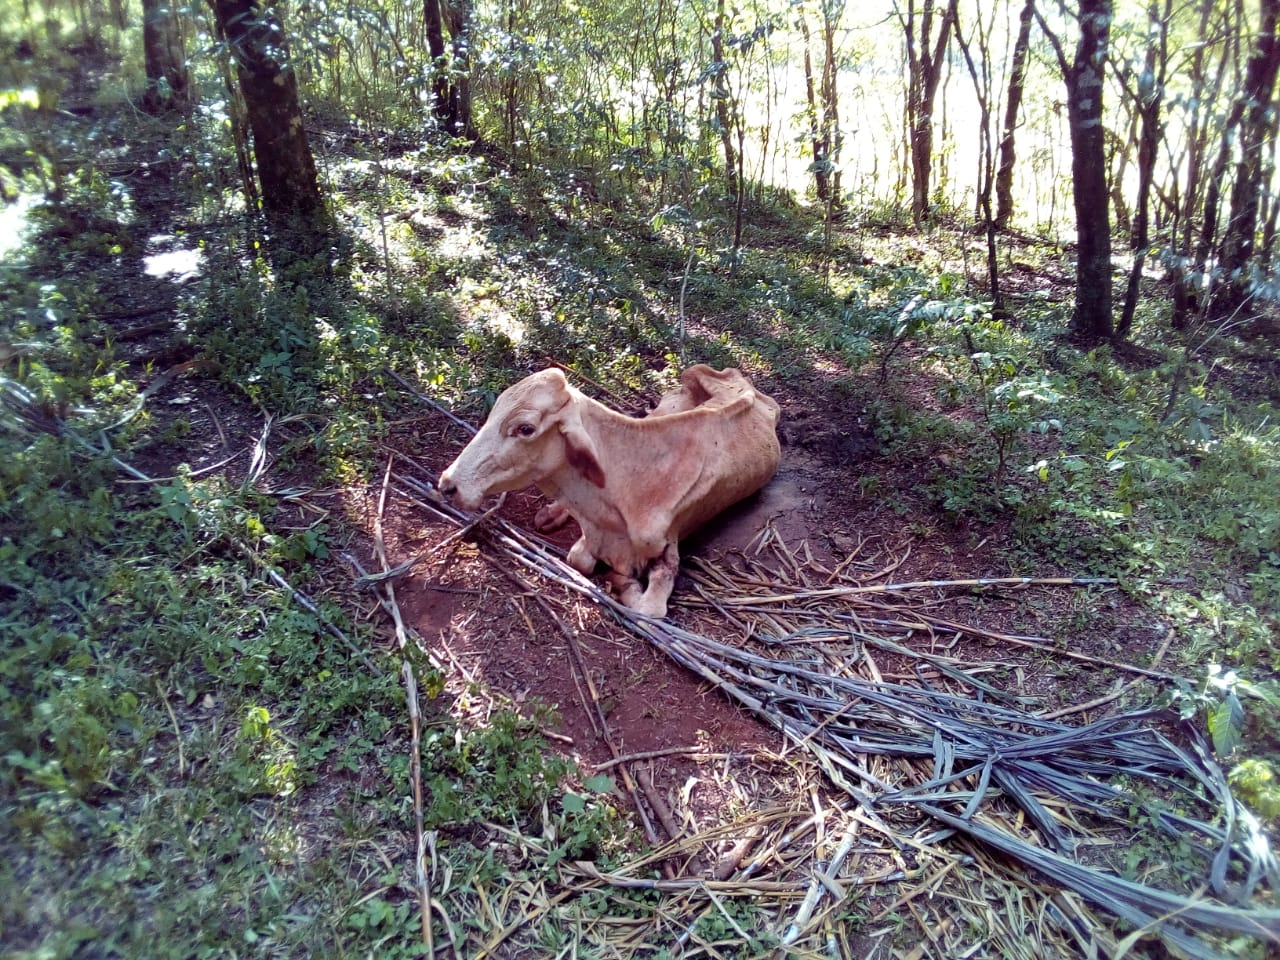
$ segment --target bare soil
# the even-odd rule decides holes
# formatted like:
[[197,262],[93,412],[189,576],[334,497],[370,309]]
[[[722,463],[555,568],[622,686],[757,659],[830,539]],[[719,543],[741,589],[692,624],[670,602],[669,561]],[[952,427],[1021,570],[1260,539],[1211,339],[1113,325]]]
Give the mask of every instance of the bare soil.
[[[691,778],[713,785],[717,764],[730,755],[774,756],[785,748],[780,734],[639,638],[624,632],[600,610],[560,587],[502,567],[480,537],[432,556],[396,587],[405,618],[451,667],[453,695],[463,695],[474,681],[522,709],[553,708],[547,731],[554,746],[581,762],[588,772],[621,756],[679,750],[645,760],[659,793],[673,798]],[[760,493],[727,512],[682,546],[682,558],[718,563],[750,549],[765,528],[828,567],[854,556],[896,561],[896,582],[1022,575],[1063,575],[1050,569],[1011,571],[998,565],[1001,529],[941,526],[913,494],[912,474],[921,467],[887,462],[855,411],[819,396],[778,392],[784,408],[782,464],[776,477]],[[938,595],[942,614],[995,631],[1042,637],[1104,659],[1142,663],[1157,649],[1163,634],[1147,625],[1117,590],[1086,593],[1059,588]],[[1007,663],[1011,691],[1040,698],[1046,709],[1080,703],[1113,689],[1117,674],[1017,647],[995,650],[988,646],[973,654]],[[457,529],[417,505],[401,503],[390,509],[384,533],[394,565],[439,544]],[[460,429],[427,420],[398,446],[429,475],[437,476],[465,443]],[[673,597],[672,620],[729,643],[741,640],[737,626],[683,601],[693,590],[683,572]],[[509,495],[498,515],[528,532],[542,500],[535,490]],[[863,496],[855,479],[869,471],[886,475],[898,497]],[[549,540],[563,552],[578,536],[572,523]],[[712,817],[721,798],[702,790],[702,814]],[[898,666],[889,659],[882,666],[891,674]]]
[[[646,816],[660,821],[663,806],[692,828],[716,823],[735,807],[794,787],[780,734],[651,646],[621,629],[599,608],[562,588],[496,562],[481,530],[471,541],[451,540],[457,528],[393,492],[382,510],[380,488],[316,483],[287,426],[274,426],[264,483],[269,489],[308,488],[295,520],[299,529],[328,514],[334,529],[353,529],[351,548],[369,568],[377,568],[371,544],[380,527],[391,565],[426,556],[395,588],[401,612],[448,674],[447,693],[435,709],[482,717],[504,701],[539,719],[553,747],[578,760],[587,772],[608,769],[620,756],[649,755],[633,767],[646,777]],[[759,382],[782,404],[783,463],[775,479],[759,494],[723,515],[682,546],[682,555],[714,563],[749,550],[767,527],[794,549],[830,564],[862,556],[895,563],[896,581],[1074,574],[1049,567],[1013,570],[1006,567],[1008,522],[951,524],[941,519],[918,491],[931,464],[885,458],[858,405],[816,378],[810,383]],[[145,442],[131,454],[133,464],[154,477],[171,477],[184,462],[199,474],[223,474],[233,486],[245,478],[254,444],[266,428],[264,416],[239,394],[203,376],[184,337],[183,288],[192,278],[149,270],[149,257],[191,250],[198,225],[172,223],[172,195],[162,182],[181,173],[140,165],[124,177],[139,195],[138,241],[85,278],[100,292],[101,318],[114,330],[118,355],[134,366],[143,387],[151,386]],[[938,611],[996,632],[1037,636],[1100,659],[1143,664],[1160,648],[1166,633],[1117,590],[1034,589],[940,594]],[[1010,667],[1003,683],[1053,709],[1086,703],[1131,677],[1104,668],[992,643],[979,652]],[[461,430],[437,414],[427,411],[398,423],[388,447],[414,460],[426,476],[436,476],[466,442]],[[381,625],[389,649],[395,638],[372,599],[351,589],[351,570],[336,558],[321,570],[313,590],[338,593]],[[741,639],[739,628],[681,600],[692,595],[692,583],[681,575],[670,616],[729,643]],[[529,532],[541,498],[529,491],[508,496],[500,516]],[[925,408],[935,402],[924,381],[899,386],[908,401]],[[578,533],[571,525],[550,540],[566,550]],[[887,658],[881,666],[889,677],[901,666]],[[52,258],[42,269],[55,276],[60,268]],[[771,783],[756,779],[760,769],[770,770]]]

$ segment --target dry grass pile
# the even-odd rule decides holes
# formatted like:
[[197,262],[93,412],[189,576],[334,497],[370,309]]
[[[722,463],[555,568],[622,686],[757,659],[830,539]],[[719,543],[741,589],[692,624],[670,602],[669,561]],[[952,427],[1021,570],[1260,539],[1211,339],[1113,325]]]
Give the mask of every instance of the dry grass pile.
[[[1138,708],[1073,726],[1066,718],[1120,697],[1142,681],[1171,675],[1057,649],[1050,641],[999,633],[958,622],[936,611],[948,592],[997,586],[1069,590],[1098,580],[891,582],[896,561],[872,569],[855,555],[833,569],[817,562],[804,547],[793,551],[768,527],[745,553],[695,566],[693,590],[670,621],[655,621],[622,607],[571,568],[545,543],[490,515],[480,522],[441,503],[429,484],[408,472],[393,479],[399,492],[467,531],[512,568],[556,583],[654,645],[783,734],[790,752],[803,751],[824,776],[805,799],[756,811],[726,825],[664,845],[620,871],[603,872],[587,862],[565,867],[560,897],[643,888],[667,895],[654,916],[593,924],[616,954],[658,944],[716,952],[716,944],[696,939],[699,920],[718,915],[741,943],[754,942],[724,903],[735,896],[774,905],[778,944],[812,955],[868,955],[876,938],[909,921],[919,927],[918,956],[1116,956],[1145,938],[1158,939],[1177,956],[1214,957],[1242,938],[1280,945],[1280,911],[1270,907],[1278,870],[1261,824],[1233,798],[1224,775],[1196,729],[1168,711]],[[1000,686],[1008,644],[1130,672],[1136,679],[1107,697],[1047,713],[1033,711],[1034,700]],[[1166,847],[1189,851],[1171,870],[1125,877],[1128,852]],[[729,872],[704,869],[692,852],[714,848],[726,837],[756,838]],[[855,942],[849,940],[851,892],[872,884],[877,889]]]

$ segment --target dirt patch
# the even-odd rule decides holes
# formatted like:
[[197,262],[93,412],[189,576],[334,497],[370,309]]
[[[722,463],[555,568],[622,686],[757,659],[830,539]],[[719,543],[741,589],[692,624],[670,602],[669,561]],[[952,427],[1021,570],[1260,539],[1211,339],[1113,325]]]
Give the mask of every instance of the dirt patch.
[[[481,544],[462,543],[397,587],[403,611],[411,625],[453,665],[458,682],[477,682],[531,714],[550,706],[549,733],[561,749],[590,768],[607,765],[619,755],[661,753],[647,763],[658,791],[670,797],[695,776],[710,785],[707,763],[688,756],[694,748],[716,757],[783,750],[781,735],[641,639],[619,629],[603,610],[558,585],[498,566]],[[753,562],[771,537],[826,568],[856,562],[866,569],[891,569],[895,582],[1054,573],[999,569],[1000,528],[948,528],[898,508],[911,499],[911,466],[877,460],[877,446],[851,405],[824,405],[820,397],[795,396],[784,399],[783,460],[774,481],[682,544],[684,563],[673,600],[672,620],[729,643],[742,641],[741,627],[684,602],[696,594],[688,572],[694,562]],[[1041,636],[1050,642],[1049,653],[968,639],[955,653],[1006,665],[999,682],[1050,709],[1112,690],[1117,676],[1100,661],[1144,662],[1158,647],[1163,634],[1140,623],[1117,591],[1002,590],[955,591],[939,595],[937,610],[962,622],[983,624],[995,633]],[[395,563],[444,540],[455,528],[402,504],[387,527]],[[528,533],[542,500],[534,490],[510,494],[498,515]],[[409,450],[427,475],[436,476],[462,445],[450,432],[448,442],[426,440],[425,449]],[[900,498],[863,496],[854,480],[867,471],[893,477],[889,489],[902,488]],[[1099,657],[1097,668],[1052,657],[1052,643],[1067,647],[1066,627],[1083,629],[1069,647]],[[910,681],[909,666],[886,656],[880,664],[888,677]],[[546,540],[563,552],[573,543],[578,531],[572,524]],[[709,814],[726,798],[704,788],[701,801]],[[778,582],[787,582],[790,571],[775,571]]]
[[730,552],[747,550],[766,527],[771,527],[784,539],[791,542],[815,539],[822,525],[829,498],[824,491],[824,478],[820,462],[804,449],[791,447],[784,450],[784,458],[775,477],[761,491],[731,508],[706,527],[682,543],[682,557],[711,557]]
[[[601,609],[558,586],[535,582],[486,560],[484,545],[463,542],[428,573],[407,577],[396,589],[405,620],[469,681],[480,681],[493,692],[532,713],[542,706],[551,707],[555,720],[549,731],[566,750],[587,765],[607,763],[618,753],[626,754],[699,747],[709,752],[748,751],[774,742],[771,732],[696,677],[638,638],[624,636]],[[764,511],[777,504],[763,496],[737,516],[707,532],[707,536],[745,542]],[[510,494],[498,515],[529,533],[533,516],[543,501],[533,493]],[[538,538],[565,552],[578,535],[572,523],[551,536]],[[402,545],[413,549],[425,541],[416,530]],[[689,765],[674,759],[663,764],[678,773]],[[434,530],[437,541],[452,532],[442,524]],[[403,546],[392,549],[391,563],[399,562]],[[389,534],[404,529],[393,522]],[[574,662],[586,667],[585,677]]]

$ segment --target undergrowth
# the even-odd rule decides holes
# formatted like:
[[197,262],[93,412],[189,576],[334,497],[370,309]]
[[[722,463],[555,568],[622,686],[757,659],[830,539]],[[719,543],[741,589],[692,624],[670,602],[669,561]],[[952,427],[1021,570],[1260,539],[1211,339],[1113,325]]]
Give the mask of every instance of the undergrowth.
[[[419,925],[410,877],[389,866],[382,848],[410,843],[409,732],[398,660],[341,595],[320,595],[315,610],[299,604],[267,571],[305,587],[351,537],[340,524],[294,522],[298,490],[251,472],[240,481],[195,475],[178,463],[175,476],[143,483],[123,468],[134,456],[185,434],[155,419],[129,371],[56,294],[60,284],[15,284],[4,289],[18,323],[6,333],[27,344],[5,376],[0,439],[0,856],[0,885],[23,894],[0,903],[0,927],[7,955],[44,957],[394,956]],[[221,373],[263,409],[295,411],[274,421],[291,432],[274,467],[355,481],[363,474],[381,423],[358,390],[383,390],[381,336],[359,309],[332,310],[333,323],[318,317],[309,292],[266,290],[263,270],[205,306],[223,325],[200,334],[222,354]],[[627,832],[611,806],[598,798],[612,786],[596,778],[570,790],[577,769],[550,754],[529,718],[499,708],[485,725],[463,723],[450,716],[439,674],[417,663],[427,714],[422,757],[428,799],[423,820],[455,869],[510,874],[483,835],[494,822],[533,836],[556,838],[527,869],[546,873],[564,856],[607,860]],[[443,360],[431,367],[440,386],[449,368]],[[360,651],[335,638],[334,626]]]
[[[551,215],[533,200],[542,193],[490,159],[429,150],[403,158],[403,178],[338,183],[336,200],[373,227],[352,238],[341,270],[286,282],[264,258],[211,252],[208,272],[186,304],[189,342],[216,381],[288,434],[281,467],[334,486],[359,486],[375,477],[390,422],[414,411],[390,371],[477,421],[512,378],[556,359],[628,399],[655,395],[686,361],[742,365],[763,383],[865,411],[885,468],[905,466],[917,480],[896,505],[904,514],[1007,532],[999,558],[1012,569],[1109,576],[1178,634],[1176,669],[1201,681],[1169,698],[1203,720],[1241,792],[1263,810],[1274,809],[1280,572],[1280,433],[1271,396],[1246,396],[1204,356],[1192,370],[1173,348],[1140,365],[1065,341],[1066,306],[1028,296],[1014,320],[998,319],[946,249],[933,269],[901,262],[892,237],[862,228],[826,259],[807,213],[774,211],[750,249],[729,261],[715,215],[609,211],[607,228]],[[384,850],[412,848],[407,719],[397,660],[337,594],[311,612],[261,573],[267,566],[302,588],[317,580],[351,536],[341,519],[296,524],[287,488],[196,476],[178,464],[163,482],[123,484],[118,459],[182,432],[151,418],[141,383],[153,375],[112,351],[92,273],[129,244],[118,195],[89,176],[73,195],[96,227],[55,277],[48,257],[5,273],[6,340],[26,345],[2,369],[35,419],[7,419],[0,456],[0,884],[25,894],[0,903],[4,942],[32,956],[410,956],[417,916],[411,872],[392,866]],[[424,685],[437,699],[423,733],[424,822],[450,869],[485,882],[548,876],[564,858],[608,862],[632,837],[611,803],[608,778],[587,779],[547,750],[532,721],[502,710],[481,726],[451,717],[437,674],[424,673]],[[754,924],[749,904],[702,920],[705,938]],[[383,220],[386,197],[422,210],[422,224]],[[492,839],[504,829],[526,838],[516,863]],[[1158,310],[1141,320],[1152,343],[1168,330]],[[336,623],[379,668],[375,673],[328,626]],[[1238,361],[1247,346],[1223,339],[1213,348]],[[562,931],[545,929],[545,950],[564,949]],[[68,210],[43,214],[49,230]]]

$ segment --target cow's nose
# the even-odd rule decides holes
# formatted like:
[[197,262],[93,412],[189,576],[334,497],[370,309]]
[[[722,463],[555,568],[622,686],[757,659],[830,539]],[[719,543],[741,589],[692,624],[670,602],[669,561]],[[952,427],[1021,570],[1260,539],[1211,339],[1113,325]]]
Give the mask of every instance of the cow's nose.
[[438,487],[439,492],[445,497],[451,499],[457,492],[457,486],[453,481],[442,476],[439,482]]

